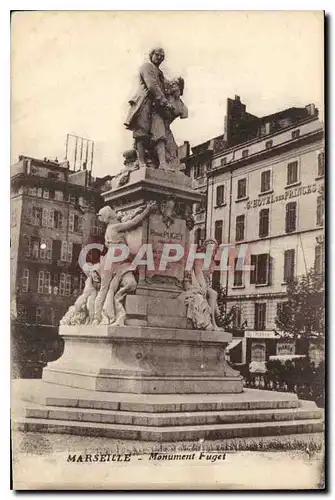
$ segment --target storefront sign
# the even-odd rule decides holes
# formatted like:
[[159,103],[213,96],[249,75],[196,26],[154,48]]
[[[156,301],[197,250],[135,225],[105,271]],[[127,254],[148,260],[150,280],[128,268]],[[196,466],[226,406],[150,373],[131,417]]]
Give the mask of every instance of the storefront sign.
[[299,196],[310,194],[316,192],[318,188],[316,184],[312,184],[307,186],[301,186],[286,190],[285,193],[278,195],[273,194],[268,196],[263,196],[257,199],[252,200],[247,202],[246,207],[247,209],[254,208],[270,204],[281,201],[285,201]]
[[245,337],[248,338],[276,338],[276,336],[275,332],[271,331],[245,331]]
[[276,349],[277,355],[294,355],[295,353],[295,344],[291,342],[279,342],[277,343],[277,347]]

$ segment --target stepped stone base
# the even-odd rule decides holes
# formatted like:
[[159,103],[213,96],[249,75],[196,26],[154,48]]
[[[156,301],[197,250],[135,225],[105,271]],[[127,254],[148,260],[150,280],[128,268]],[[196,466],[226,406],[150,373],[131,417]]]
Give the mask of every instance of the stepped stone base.
[[170,441],[206,439],[223,439],[245,437],[275,436],[305,433],[316,433],[323,431],[322,412],[313,402],[299,401],[295,395],[277,392],[248,389],[239,394],[166,394],[148,395],[102,392],[66,387],[47,383],[40,380],[18,380],[13,382],[13,419],[15,428],[22,431],[35,431],[51,433],[59,433],[150,441]]

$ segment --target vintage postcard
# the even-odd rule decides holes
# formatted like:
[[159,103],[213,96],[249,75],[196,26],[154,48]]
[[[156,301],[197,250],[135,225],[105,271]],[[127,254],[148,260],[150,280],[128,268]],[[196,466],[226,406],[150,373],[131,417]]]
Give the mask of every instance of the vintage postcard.
[[325,198],[324,65],[324,11],[119,11],[19,11],[11,16],[11,373],[12,381],[11,422],[13,490],[319,490],[325,488],[324,454],[325,365],[324,360],[324,216]]

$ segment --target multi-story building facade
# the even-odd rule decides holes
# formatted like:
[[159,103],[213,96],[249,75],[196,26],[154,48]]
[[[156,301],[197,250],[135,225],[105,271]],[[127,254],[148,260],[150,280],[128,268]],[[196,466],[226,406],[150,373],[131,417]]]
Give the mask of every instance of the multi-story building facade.
[[[206,237],[214,237],[219,243],[233,245],[229,252],[229,271],[216,271],[212,278],[214,287],[222,286],[226,291],[228,307],[235,307],[235,328],[243,328],[244,337],[234,341],[235,362],[264,361],[271,355],[288,352],[294,353],[295,346],[286,345],[286,349],[278,350],[275,319],[279,308],[284,306],[286,298],[286,283],[294,277],[305,274],[313,266],[320,270],[323,261],[324,177],[324,161],[323,126],[313,105],[303,108],[292,108],[264,118],[248,118],[239,129],[244,131],[240,138],[234,136],[234,140],[229,145],[229,133],[225,132],[226,141],[224,147],[217,151],[206,148],[211,160],[204,175],[207,195]],[[253,271],[239,270],[237,258],[242,245],[246,252],[245,264],[253,267]],[[200,161],[199,153],[197,159],[191,158],[188,168],[191,176],[196,175],[195,169],[189,166]],[[194,239],[199,242],[200,233],[195,232]]]
[[70,170],[68,161],[62,163],[20,156],[18,162],[11,167],[11,311],[22,336],[29,335],[30,330],[48,338],[48,332],[53,332],[64,314],[83,288],[85,277],[78,263],[78,257],[83,245],[95,241],[103,241],[103,228],[97,219],[96,214],[101,205],[99,181],[93,179],[89,171],[83,170],[75,172]]

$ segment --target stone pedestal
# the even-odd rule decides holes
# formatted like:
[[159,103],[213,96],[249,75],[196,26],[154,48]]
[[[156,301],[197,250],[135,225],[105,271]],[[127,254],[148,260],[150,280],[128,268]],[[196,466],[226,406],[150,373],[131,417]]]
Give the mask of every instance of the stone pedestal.
[[205,332],[176,328],[92,326],[60,326],[60,333],[66,342],[63,356],[55,362],[49,363],[43,372],[43,381],[95,391],[147,394],[198,394],[239,393],[243,391],[242,377],[234,370],[228,366],[224,356],[224,349],[231,340],[231,334],[223,332]]

